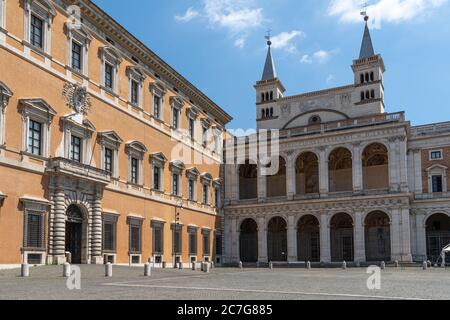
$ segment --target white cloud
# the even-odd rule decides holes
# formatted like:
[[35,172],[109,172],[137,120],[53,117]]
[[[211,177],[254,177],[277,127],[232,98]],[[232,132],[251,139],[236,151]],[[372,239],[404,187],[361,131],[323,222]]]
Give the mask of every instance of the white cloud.
[[271,38],[272,43],[272,47],[275,49],[284,49],[289,52],[292,53],[298,52],[296,47],[293,43],[293,40],[298,37],[301,37],[305,35],[304,32],[297,30],[292,30],[294,31],[287,32],[283,32]]
[[306,54],[304,55],[303,55],[300,61],[302,63],[307,64],[311,64],[313,61],[311,57],[307,54]]
[[322,49],[310,54],[305,54],[301,57],[300,62],[304,64],[313,64],[311,63],[325,64],[335,55],[339,53],[339,49],[329,50],[331,51],[322,50]]
[[327,77],[326,82],[328,84],[329,84],[335,80],[335,76],[332,74],[331,74]]
[[[367,13],[371,18],[371,27],[379,29],[382,22],[397,23],[411,20],[425,14],[429,14],[434,9],[439,7],[448,2],[448,0],[378,0],[367,7]],[[328,10],[328,14],[331,16],[338,16],[341,22],[352,23],[362,21],[361,13],[362,9],[360,0],[331,0]]]
[[180,22],[188,22],[195,18],[199,16],[200,13],[192,8],[191,6],[190,8],[188,8],[185,14],[181,16],[180,15],[176,15],[174,19]]
[[235,40],[234,45],[236,47],[241,49],[245,47],[246,41],[246,39],[244,38],[239,38]]

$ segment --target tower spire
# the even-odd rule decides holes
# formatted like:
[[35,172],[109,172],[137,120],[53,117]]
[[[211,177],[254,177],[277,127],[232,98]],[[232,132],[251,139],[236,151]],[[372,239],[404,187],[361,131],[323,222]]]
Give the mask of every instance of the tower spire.
[[375,54],[371,37],[368,25],[369,16],[367,14],[367,4],[364,6],[366,6],[365,10],[360,14],[364,16],[365,26],[365,27],[360,53],[360,59],[367,58],[374,56]]
[[271,39],[271,30],[269,29],[265,38],[266,38],[268,47],[268,50],[266,59],[263,73],[261,81],[269,80],[272,80],[276,78],[277,78],[277,76],[272,54],[271,49],[272,42]]

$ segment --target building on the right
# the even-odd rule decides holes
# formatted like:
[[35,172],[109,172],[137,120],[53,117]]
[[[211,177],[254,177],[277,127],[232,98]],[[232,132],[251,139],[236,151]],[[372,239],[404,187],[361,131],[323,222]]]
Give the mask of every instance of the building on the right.
[[[405,118],[404,112],[386,113],[384,101],[384,79],[385,67],[381,54],[375,54],[366,16],[366,23],[359,58],[353,61],[354,84],[291,96],[284,96],[285,89],[276,72],[270,41],[262,78],[256,84],[256,114],[258,133],[250,136],[228,139],[224,166],[225,244],[225,259],[227,263],[261,263],[276,262],[293,263],[301,261],[322,262],[369,262],[392,261],[406,262],[439,261],[443,247],[450,244],[450,197],[448,169],[450,165],[450,122],[419,126],[412,126]],[[268,139],[264,130],[269,130]]]

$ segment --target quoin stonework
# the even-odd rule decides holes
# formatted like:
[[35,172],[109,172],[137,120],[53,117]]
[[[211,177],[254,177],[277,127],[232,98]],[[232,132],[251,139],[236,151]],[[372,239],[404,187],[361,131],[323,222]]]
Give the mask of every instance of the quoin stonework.
[[[404,112],[385,113],[384,82],[385,66],[382,55],[375,53],[366,17],[366,22],[359,56],[352,63],[354,83],[346,86],[285,97],[285,89],[276,71],[269,37],[267,57],[261,80],[256,82],[256,114],[258,134],[227,140],[226,147],[224,183],[225,227],[225,258],[227,263],[258,263],[262,265],[272,262],[293,264],[306,261],[327,263],[336,262],[368,263],[381,261],[410,263],[427,261],[438,262],[443,248],[450,243],[450,206],[448,189],[450,158],[450,123],[440,123],[414,127],[408,122]],[[266,168],[277,162],[275,172],[268,174]],[[273,151],[270,147],[276,141],[271,137],[274,131],[279,138]],[[261,131],[267,137],[261,140]],[[272,130],[270,134],[261,130]]]

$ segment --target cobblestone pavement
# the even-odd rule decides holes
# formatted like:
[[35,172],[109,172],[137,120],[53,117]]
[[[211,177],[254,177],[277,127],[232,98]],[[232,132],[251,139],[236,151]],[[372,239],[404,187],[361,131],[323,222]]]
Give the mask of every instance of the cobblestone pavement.
[[62,277],[62,266],[48,266],[31,268],[29,278],[21,278],[19,269],[0,271],[0,299],[54,299],[75,300],[98,299],[102,300],[123,299],[194,300],[198,299],[217,300],[245,300],[260,299],[264,300],[343,299],[450,299],[450,269],[431,269],[424,271],[418,268],[393,269],[389,268],[381,272],[381,290],[371,290],[367,289],[367,281],[370,275],[366,273],[366,269],[288,269],[244,269],[218,268],[207,274],[198,271],[166,269],[153,269],[151,278],[143,277],[143,268],[114,266],[112,278],[104,278],[104,266],[86,266],[81,266],[81,290],[69,290],[66,285],[66,279]]

